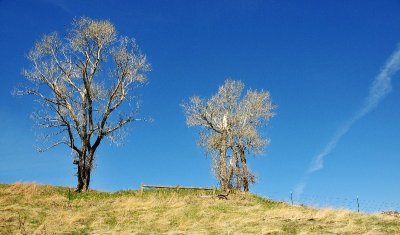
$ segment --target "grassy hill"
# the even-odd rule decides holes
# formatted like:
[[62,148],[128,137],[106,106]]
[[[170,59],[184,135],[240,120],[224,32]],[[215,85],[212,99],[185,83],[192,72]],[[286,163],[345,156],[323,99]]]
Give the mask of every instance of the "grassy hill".
[[9,185],[0,184],[0,234],[130,234],[134,233],[145,234],[295,234],[400,234],[400,219],[389,215],[356,213],[343,210],[321,209],[308,208],[300,206],[291,206],[285,203],[269,201],[253,195],[240,193],[229,196],[229,200],[220,200],[210,196],[206,197],[207,192],[189,191],[185,190],[175,191],[157,190],[145,191],[142,196],[138,191],[125,191],[110,193],[93,191],[86,193],[68,195],[68,188],[33,184],[25,184],[17,183]]

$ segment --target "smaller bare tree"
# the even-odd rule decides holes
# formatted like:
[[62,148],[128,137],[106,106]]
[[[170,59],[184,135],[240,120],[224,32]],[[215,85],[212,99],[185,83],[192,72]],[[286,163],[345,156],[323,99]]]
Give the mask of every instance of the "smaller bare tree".
[[[133,89],[144,84],[146,80],[146,73],[150,68],[145,56],[140,52],[134,40],[126,37],[118,37],[114,25],[108,21],[98,21],[83,17],[74,21],[66,36],[62,38],[55,32],[43,37],[28,54],[28,58],[31,63],[31,68],[23,71],[24,76],[30,81],[32,85],[18,91],[17,94],[24,95],[32,95],[36,97],[40,108],[33,115],[39,126],[44,128],[45,140],[51,144],[40,150],[41,152],[63,144],[75,151],[77,170],[77,192],[88,190],[96,152],[103,139],[107,138],[114,143],[124,136],[119,131],[129,123],[137,120],[136,114],[138,109],[137,103],[133,103],[133,110],[131,105],[134,100]],[[120,108],[126,103],[126,108]],[[116,110],[121,110],[117,114]]]
[[183,104],[189,126],[197,126],[201,127],[199,145],[213,156],[213,166],[214,172],[219,180],[222,191],[232,187],[249,191],[249,184],[254,182],[255,177],[249,170],[247,164],[246,153],[251,154],[260,154],[269,141],[259,135],[259,129],[267,124],[269,119],[274,115],[272,111],[274,107],[271,103],[269,93],[265,91],[258,92],[249,90],[245,96],[241,95],[244,87],[241,81],[226,80],[224,84],[219,89],[217,93],[208,100],[195,96],[191,97],[188,103]]

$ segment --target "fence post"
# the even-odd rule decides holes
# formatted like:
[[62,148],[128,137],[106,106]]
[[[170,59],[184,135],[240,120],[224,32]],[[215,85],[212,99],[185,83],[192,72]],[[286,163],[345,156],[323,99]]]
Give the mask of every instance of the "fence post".
[[144,184],[142,181],[140,191],[140,195],[142,195],[144,190]]
[[357,212],[359,212],[359,208],[360,206],[359,201],[359,197],[357,195]]
[[293,207],[293,193],[291,191],[290,194],[291,204]]

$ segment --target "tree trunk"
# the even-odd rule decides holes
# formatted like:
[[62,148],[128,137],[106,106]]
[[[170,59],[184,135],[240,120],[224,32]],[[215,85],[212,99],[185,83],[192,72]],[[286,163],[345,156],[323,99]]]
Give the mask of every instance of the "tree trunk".
[[81,165],[83,166],[78,166],[77,178],[78,182],[75,192],[84,192],[88,191],[90,182],[91,170],[91,169],[90,165]]
[[77,177],[78,183],[76,187],[75,192],[86,192],[89,190],[90,180],[90,175],[92,171],[93,162],[94,158],[94,154],[100,141],[95,145],[97,146],[91,146],[88,144],[82,144],[82,147],[80,151],[78,165],[78,170],[76,175]]
[[222,136],[222,140],[220,152],[220,165],[219,163],[220,182],[221,190],[226,191],[228,188],[228,179],[229,181],[227,174],[226,155],[227,147],[226,140],[226,136],[224,133]]
[[86,192],[89,190],[90,178],[91,173],[91,169],[90,167],[86,167],[85,171],[85,175],[83,187],[83,191]]
[[241,177],[239,161],[239,154],[237,148],[233,143],[231,146],[233,153],[234,166],[232,166],[233,168],[233,175],[235,178],[235,187],[238,192],[241,188]]
[[85,163],[84,158],[85,160],[84,152],[83,154],[79,154],[79,158],[77,166],[77,180],[78,182],[76,187],[75,192],[81,192],[83,188],[84,184],[84,177],[83,177],[85,169]]
[[235,168],[236,184],[236,189],[239,190],[241,189],[241,181],[240,177],[241,179],[240,171],[239,160],[237,154],[235,154]]
[[244,146],[239,146],[239,153],[241,161],[243,173],[243,190],[246,192],[250,191],[249,190],[249,184],[247,164],[246,162],[245,151],[243,147]]
[[83,189],[85,192],[89,190],[90,181],[91,175],[92,165],[94,157],[94,150],[92,149],[90,149],[87,158],[85,167],[84,182]]
[[77,180],[78,182],[76,187],[75,192],[84,192],[88,191],[90,183],[90,179],[94,152],[90,152],[88,157],[85,152],[79,156],[79,159],[77,169]]

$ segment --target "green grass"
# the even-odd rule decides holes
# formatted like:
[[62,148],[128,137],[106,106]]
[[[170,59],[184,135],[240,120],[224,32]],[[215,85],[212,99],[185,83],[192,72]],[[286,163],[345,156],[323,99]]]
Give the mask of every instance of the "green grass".
[[16,183],[18,184],[0,184],[0,235],[5,234],[129,234],[237,234],[394,234],[400,234],[400,219],[389,215],[356,213],[342,210],[308,208],[301,206],[291,206],[285,203],[272,201],[250,194],[236,193],[228,196],[229,200],[220,200],[213,197],[211,191],[179,190],[145,190],[142,195],[139,191],[129,190],[112,193],[95,191],[84,193],[68,193],[69,189],[65,187],[55,187],[43,185]]

